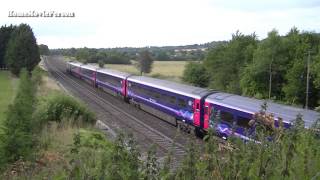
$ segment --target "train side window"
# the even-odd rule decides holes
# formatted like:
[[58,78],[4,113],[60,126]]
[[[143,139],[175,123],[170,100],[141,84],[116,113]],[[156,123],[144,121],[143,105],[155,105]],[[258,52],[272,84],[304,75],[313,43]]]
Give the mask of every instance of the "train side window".
[[244,128],[250,128],[249,123],[250,119],[238,116],[237,119],[237,125]]
[[160,93],[156,92],[155,93],[155,97],[156,99],[160,99],[161,95]]
[[187,105],[184,99],[178,98],[178,105],[185,108]]
[[233,114],[229,113],[230,112],[221,111],[220,116],[221,116],[221,120],[227,122],[231,124],[233,124],[233,120],[234,120]]
[[176,98],[174,96],[170,96],[170,100],[168,101],[172,104],[175,104],[176,102]]

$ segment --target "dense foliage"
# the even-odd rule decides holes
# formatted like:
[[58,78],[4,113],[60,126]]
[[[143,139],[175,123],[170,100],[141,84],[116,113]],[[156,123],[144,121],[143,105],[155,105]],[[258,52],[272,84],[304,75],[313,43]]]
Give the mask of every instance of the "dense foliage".
[[73,98],[69,96],[62,94],[58,93],[54,93],[48,97],[43,98],[41,102],[42,103],[38,105],[37,109],[34,114],[34,119],[38,120],[38,125],[44,124],[50,121],[62,122],[64,120],[68,120],[73,122],[70,123],[75,124],[90,124],[94,125],[95,123],[95,117],[93,113],[87,109],[87,107]]
[[49,55],[50,53],[50,51],[47,45],[41,44],[39,46],[39,51],[40,55]]
[[14,30],[17,27],[15,26],[9,25],[11,26],[2,26],[0,29],[0,68],[5,67],[6,67],[5,58],[5,54],[7,49],[8,43],[10,39],[11,34]]
[[204,66],[199,62],[189,62],[185,67],[185,69],[183,73],[183,80],[196,86],[203,87],[207,87],[209,82],[209,74]]
[[140,52],[139,57],[138,64],[137,62],[137,67],[139,71],[141,74],[142,76],[142,73],[150,73],[152,69],[152,65],[154,60],[153,59],[151,56],[149,51],[147,50],[142,50],[144,51]]
[[9,106],[6,119],[3,123],[2,133],[0,139],[0,165],[3,165],[8,162],[12,162],[17,160],[20,158],[26,158],[30,155],[33,145],[33,138],[32,133],[33,129],[32,122],[32,114],[34,110],[35,106],[35,97],[36,87],[34,82],[32,82],[30,77],[27,71],[23,69],[20,75],[20,82],[18,91],[16,96],[12,105]]
[[11,72],[16,75],[19,75],[19,73],[22,68],[26,68],[30,73],[36,65],[40,62],[40,58],[39,51],[36,41],[36,39],[30,26],[26,24],[21,24],[15,28],[10,37],[10,39],[7,46],[5,58],[7,66],[9,67]]
[[310,56],[309,93],[308,106],[314,108],[320,103],[320,77],[320,64],[320,53],[319,49],[320,41],[320,35],[312,32],[301,32],[296,28],[292,28],[286,35],[280,36],[276,30],[272,30],[264,40],[258,41],[255,34],[249,35],[244,35],[238,32],[233,35],[231,40],[225,44],[221,44],[210,50],[203,63],[210,75],[209,87],[217,90],[260,98],[268,98],[285,102],[289,104],[301,105],[305,106],[306,98],[307,72],[307,61]]

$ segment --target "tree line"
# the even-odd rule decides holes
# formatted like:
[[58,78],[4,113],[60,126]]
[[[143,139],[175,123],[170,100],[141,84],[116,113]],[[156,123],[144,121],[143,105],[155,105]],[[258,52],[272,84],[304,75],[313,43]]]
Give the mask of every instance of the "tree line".
[[103,62],[106,64],[129,64],[131,60],[135,60],[139,59],[139,53],[147,49],[152,57],[154,59],[158,61],[197,61],[202,60],[205,56],[206,52],[205,50],[210,47],[212,47],[225,42],[212,42],[201,45],[197,45],[175,46],[154,47],[132,48],[127,47],[121,48],[101,48],[97,49],[84,47],[84,48],[55,49],[50,49],[51,53],[55,55],[59,55],[75,57],[79,60],[81,60],[84,62],[94,63]]
[[202,64],[198,64],[199,68],[203,68],[202,72],[194,70],[194,67],[187,66],[184,77],[185,81],[192,83],[196,85],[226,92],[266,99],[271,99],[293,105],[299,105],[305,107],[308,93],[308,106],[314,108],[320,104],[320,53],[319,49],[320,41],[320,34],[313,32],[300,31],[294,26],[288,33],[282,36],[275,30],[270,31],[265,39],[259,41],[256,34],[245,35],[237,31],[236,33],[232,35],[232,39],[224,44],[220,44],[209,50]]

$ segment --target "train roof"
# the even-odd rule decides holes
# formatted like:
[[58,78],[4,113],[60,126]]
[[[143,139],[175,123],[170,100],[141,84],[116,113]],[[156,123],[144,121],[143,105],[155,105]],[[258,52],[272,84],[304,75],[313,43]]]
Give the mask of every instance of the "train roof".
[[118,77],[124,79],[129,76],[131,75],[131,74],[123,72],[122,72],[115,70],[103,68],[104,69],[99,69],[96,71],[104,74],[108,74],[109,75]]
[[93,65],[89,64],[85,64],[78,62],[77,62],[71,61],[73,62],[68,62],[68,64],[79,67],[90,70],[95,71],[98,69],[99,69],[99,68]]
[[[226,93],[222,93],[214,93],[207,97],[206,101],[209,102],[231,108],[236,109],[252,114],[261,111],[261,106],[265,101],[252,98],[245,97]],[[278,104],[273,102],[267,101],[267,112],[274,114],[275,117],[281,117],[285,121],[291,123],[295,120],[298,114],[302,114],[302,118],[305,122],[305,127],[309,128],[315,123],[318,118],[320,118],[320,113],[313,111],[294,107],[285,105]]]
[[100,68],[97,67],[89,64],[84,64],[86,65],[81,65],[81,68],[90,70],[95,71]]
[[195,98],[199,98],[199,99],[205,95],[210,92],[206,89],[183,84],[176,83],[171,81],[163,80],[149,77],[141,76],[131,76],[127,78],[130,81],[146,85],[153,87],[162,89],[168,91],[187,96]]
[[71,61],[66,63],[68,64],[79,67],[83,65],[83,63]]

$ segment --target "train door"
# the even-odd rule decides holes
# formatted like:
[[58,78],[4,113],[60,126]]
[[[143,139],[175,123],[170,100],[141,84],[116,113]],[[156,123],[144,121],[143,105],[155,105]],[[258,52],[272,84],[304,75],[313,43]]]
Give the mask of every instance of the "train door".
[[93,71],[92,75],[93,73],[93,86],[96,87],[96,75],[97,75],[96,71]]
[[193,109],[194,113],[193,117],[194,121],[194,125],[198,127],[200,126],[200,99],[196,99],[194,100]]
[[204,127],[202,128],[207,129],[208,129],[209,125],[210,117],[210,112],[211,114],[210,109],[210,103],[206,102],[204,104]]
[[125,82],[127,82],[124,78],[121,82],[122,88],[122,94],[125,98],[126,97],[126,93],[127,89],[126,91],[127,85],[127,83]]

